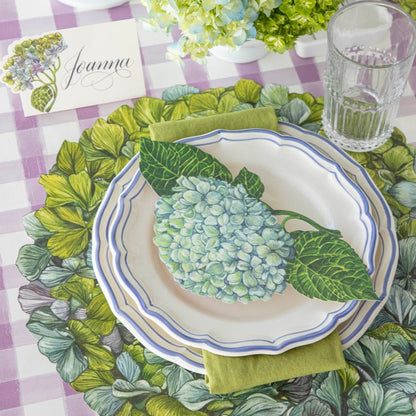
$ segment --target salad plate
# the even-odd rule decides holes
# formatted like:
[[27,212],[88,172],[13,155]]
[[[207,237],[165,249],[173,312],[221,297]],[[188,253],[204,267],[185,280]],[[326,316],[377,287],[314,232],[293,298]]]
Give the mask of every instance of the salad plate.
[[[189,370],[204,374],[205,370],[201,350],[179,342],[139,311],[133,299],[120,283],[113,268],[112,255],[109,249],[108,232],[115,215],[118,197],[128,185],[136,170],[137,155],[129,163],[118,177],[112,182],[96,216],[93,231],[93,255],[94,269],[101,287],[115,316],[128,328],[143,345],[165,359],[180,365]],[[378,238],[375,254],[375,269],[372,275],[375,289],[380,299],[378,302],[368,301],[360,301],[351,317],[337,327],[343,349],[347,348],[361,337],[385,303],[394,276],[398,255],[398,246],[393,218],[389,208],[383,197],[363,167],[356,162],[340,149],[319,135],[290,124],[281,122],[278,127],[282,135],[286,133],[300,138],[326,156],[336,161],[366,195],[369,201],[372,215],[376,223]]]
[[[159,197],[145,180],[136,163],[136,171],[129,184],[121,193],[118,199],[116,214],[109,227],[109,240],[116,276],[142,314],[153,321],[172,337],[184,344],[227,356],[239,356],[253,354],[275,354],[322,339],[353,313],[359,302],[355,299],[346,302],[326,301],[307,297],[299,293],[289,284],[282,294],[275,294],[266,302],[262,301],[228,304],[212,298],[204,297],[182,289],[159,258],[157,248],[153,243],[154,207]],[[250,129],[235,131],[215,131],[205,135],[181,140],[180,141],[200,148],[224,162],[234,175],[244,166],[261,177],[266,191],[261,199],[272,208],[299,212],[324,227],[341,231],[343,237],[362,259],[371,275],[374,270],[373,257],[377,239],[376,227],[365,195],[344,172],[339,165],[299,139],[260,129]],[[312,229],[299,220],[289,222],[286,226],[287,232]]]

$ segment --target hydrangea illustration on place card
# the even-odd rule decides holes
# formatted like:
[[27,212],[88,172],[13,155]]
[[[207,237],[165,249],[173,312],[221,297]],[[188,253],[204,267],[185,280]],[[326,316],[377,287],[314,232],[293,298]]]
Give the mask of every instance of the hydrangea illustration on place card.
[[55,32],[31,39],[26,39],[9,47],[11,52],[5,59],[2,67],[4,74],[1,80],[16,93],[27,90],[33,90],[31,94],[31,105],[36,109],[43,112],[49,112],[55,103],[58,93],[56,82],[56,74],[61,66],[61,62],[59,54],[67,48],[67,46],[60,32]]

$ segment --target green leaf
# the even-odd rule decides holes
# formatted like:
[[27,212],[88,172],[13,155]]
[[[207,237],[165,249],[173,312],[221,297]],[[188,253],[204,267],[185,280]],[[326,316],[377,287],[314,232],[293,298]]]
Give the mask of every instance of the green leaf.
[[176,180],[181,176],[196,176],[211,177],[231,183],[232,176],[229,170],[214,157],[206,153],[197,147],[181,143],[171,143],[154,141],[147,139],[141,139],[140,164],[140,169],[143,175],[155,191],[160,195],[164,195],[172,193],[171,189],[176,185]]
[[240,101],[236,98],[235,94],[233,91],[229,91],[222,95],[218,103],[218,107],[217,109],[218,113],[224,113],[231,112],[235,106],[239,105]]
[[402,327],[394,323],[389,322],[371,331],[368,331],[366,334],[377,339],[382,340],[389,340],[399,335],[403,336],[407,341],[412,341],[412,339]]
[[108,123],[115,124],[124,128],[129,135],[139,130],[140,128],[135,119],[133,115],[133,109],[127,105],[122,105],[113,112],[107,118]]
[[54,93],[51,87],[47,85],[42,86],[37,88],[32,91],[31,96],[31,103],[32,107],[42,112],[46,112],[51,109],[47,109],[47,106],[51,101],[54,97]]
[[164,109],[163,116],[164,120],[180,120],[186,118],[190,113],[189,105],[187,101],[182,99],[169,103],[167,103]]
[[142,127],[146,127],[152,124],[162,121],[162,117],[163,111],[165,105],[165,101],[156,98],[146,97],[141,97],[135,102],[133,111],[133,115],[138,125]]
[[235,85],[235,92],[236,96],[240,102],[247,103],[256,103],[259,101],[261,89],[262,89],[261,85],[252,80],[244,79],[240,79]]
[[22,220],[24,228],[28,236],[35,241],[43,241],[48,239],[54,233],[49,232],[41,223],[36,217],[35,210],[24,216]]
[[86,392],[84,396],[84,399],[89,406],[101,416],[114,416],[120,409],[124,405],[126,401],[125,399],[120,399],[113,396],[111,386],[102,386]]
[[393,186],[388,192],[401,204],[409,208],[416,207],[416,182],[402,181]]
[[183,368],[178,365],[173,364],[164,368],[163,371],[166,377],[167,390],[169,395],[172,396],[186,383],[194,379],[193,378],[192,374]]
[[285,118],[288,121],[294,124],[299,125],[306,121],[310,115],[311,112],[308,106],[299,98],[295,98],[283,106],[280,111],[280,116]]
[[378,299],[373,290],[371,279],[367,272],[365,265],[349,244],[344,241],[332,236],[325,232],[315,231],[303,231],[296,234],[294,249],[296,254],[294,259],[288,262],[287,271],[287,280],[299,292],[308,297],[342,302],[355,299],[369,299],[374,300]]
[[71,383],[71,387],[75,390],[79,392],[85,392],[101,386],[110,386],[114,383],[114,378],[111,371],[97,371],[89,369],[86,369],[76,380]]
[[271,397],[263,394],[253,394],[246,400],[237,406],[229,416],[252,416],[259,415],[257,416],[265,415],[269,414],[275,416],[280,416],[285,414],[289,406],[289,403],[282,400],[277,401]]
[[313,416],[317,415],[322,416],[334,416],[332,411],[328,404],[324,402],[313,396],[310,396],[305,400],[294,407],[290,413],[291,416]]
[[384,391],[382,386],[372,381],[369,381],[364,383],[360,386],[353,389],[350,394],[348,401],[348,405],[350,408],[349,415],[356,416],[397,416],[414,415],[414,410],[409,398],[409,397],[401,392],[394,390],[390,390]]
[[128,352],[123,352],[116,358],[116,365],[121,374],[130,382],[132,383],[138,380],[140,376],[140,368]]
[[124,143],[124,133],[122,127],[115,124],[111,124],[102,119],[98,119],[94,124],[91,134],[91,139],[92,143],[96,149],[104,151],[116,159],[119,155],[122,147]]
[[112,353],[104,347],[99,345],[87,344],[83,344],[82,347],[84,353],[88,361],[88,366],[93,370],[99,370],[101,371],[112,370],[115,364],[115,359]]
[[322,382],[316,392],[317,397],[326,402],[330,404],[333,408],[337,410],[338,414],[341,414],[341,395],[342,397],[340,377],[336,371],[333,371],[328,373],[326,378]]
[[57,266],[50,266],[45,268],[39,277],[39,280],[47,287],[54,287],[61,284],[65,282],[74,275],[74,272],[71,270]]
[[196,113],[208,110],[217,110],[219,100],[214,94],[206,92],[200,94],[192,95],[190,99],[190,103],[189,107],[191,113]]
[[416,174],[415,170],[413,166],[414,161],[414,157],[407,147],[403,146],[396,146],[383,153],[383,161],[391,171],[395,173],[395,175],[405,180],[415,182],[416,180]]
[[289,97],[288,88],[280,85],[274,84],[269,83],[264,86],[261,91],[260,98],[257,106],[265,107],[269,106],[274,108],[275,110],[279,110],[289,101]]
[[73,336],[65,330],[54,330],[54,331],[40,339],[38,343],[38,347],[40,352],[48,357],[50,361],[57,364],[57,369],[64,381],[69,382],[74,381],[87,367],[87,363],[85,359],[82,355],[77,345],[75,345]]
[[357,385],[360,380],[360,376],[356,368],[350,364],[348,362],[347,367],[337,370],[337,372],[342,382],[342,389],[343,393],[350,391],[355,385]]
[[202,408],[207,404],[212,401],[218,399],[218,396],[210,393],[208,387],[203,379],[199,379],[186,382],[178,391],[173,394],[173,397],[176,398],[187,408],[194,411],[200,410]]
[[51,295],[58,299],[69,300],[74,297],[78,302],[85,307],[90,303],[91,295],[95,285],[94,281],[90,279],[81,278],[75,275],[66,282],[58,286],[51,288]]
[[93,298],[87,308],[87,318],[84,322],[96,333],[102,335],[107,335],[112,332],[116,321],[116,319],[111,310],[103,294],[101,293]]
[[[50,307],[42,307],[35,310],[31,315],[27,325],[29,329],[32,328],[33,330],[33,324],[38,323],[45,327],[49,329],[61,328],[65,326],[65,322],[59,318],[51,311]],[[41,335],[47,335],[46,333],[40,334]],[[37,331],[40,328],[35,327]]]
[[207,414],[203,412],[197,411],[195,412],[188,409],[184,406],[177,400],[173,398],[166,395],[161,395],[152,397],[147,401],[146,406],[146,410],[150,416],[207,416]]
[[52,256],[50,252],[45,248],[40,247],[32,244],[28,244],[23,246],[20,248],[16,262],[16,265],[22,275],[27,279],[31,281],[38,279],[42,272],[48,264]]
[[259,176],[243,167],[233,181],[232,185],[236,186],[241,183],[245,188],[250,196],[259,200],[263,194],[265,188]]
[[162,99],[166,101],[173,101],[177,100],[182,97],[189,95],[196,94],[197,94],[201,91],[197,88],[192,86],[186,85],[177,85],[170,87],[163,91],[162,95]]
[[67,175],[76,174],[81,172],[85,170],[86,166],[85,157],[83,151],[78,143],[69,142],[65,140],[61,146],[57,156],[57,160],[56,164],[59,170]]
[[125,380],[117,379],[113,385],[113,396],[121,398],[128,398],[140,396],[145,396],[154,395],[160,393],[161,389],[158,387],[154,387],[150,386],[148,382],[144,380],[139,380],[135,382],[130,382]]
[[75,337],[76,341],[79,345],[90,344],[99,344],[100,340],[99,336],[92,331],[88,326],[86,326],[84,322],[74,319],[68,320],[68,328]]
[[76,256],[80,253],[87,247],[89,239],[89,228],[83,219],[82,212],[79,208],[67,207],[57,207],[55,208],[43,207],[36,212],[36,216],[47,230],[55,234],[48,240],[47,246],[52,255],[59,257],[63,259]]

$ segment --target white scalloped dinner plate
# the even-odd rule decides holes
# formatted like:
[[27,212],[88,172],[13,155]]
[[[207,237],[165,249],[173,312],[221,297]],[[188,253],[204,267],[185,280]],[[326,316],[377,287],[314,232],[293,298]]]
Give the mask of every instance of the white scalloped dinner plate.
[[[282,294],[275,294],[268,302],[258,301],[245,305],[237,301],[232,305],[182,289],[159,259],[158,250],[153,243],[154,207],[159,197],[146,181],[138,168],[129,185],[121,194],[118,200],[116,216],[110,225],[109,238],[116,274],[125,290],[132,296],[138,309],[176,339],[184,344],[205,349],[214,353],[231,356],[280,353],[292,348],[314,342],[324,337],[352,314],[359,301],[333,302],[308,298],[295,291],[290,284]],[[301,140],[260,129],[249,129],[236,131],[218,130],[205,135],[182,140],[215,156],[227,166],[235,177],[243,166],[258,174],[265,185],[265,192],[261,199],[274,209],[293,210],[307,216],[325,227],[340,230],[344,238],[361,257],[371,273],[374,269],[373,257],[377,234],[374,221],[370,213],[367,198],[335,162],[325,157]],[[288,231],[299,229],[310,229],[306,223],[291,221],[287,227]]]
[[[113,269],[113,261],[108,242],[109,228],[115,217],[118,197],[128,186],[136,171],[137,155],[130,162],[119,176],[112,182],[96,216],[93,232],[93,261],[98,280],[114,313],[123,324],[148,348],[164,358],[193,371],[204,374],[205,370],[201,350],[177,341],[151,320],[141,313],[136,306],[134,300],[121,284]],[[378,240],[375,252],[375,269],[371,275],[380,301],[360,301],[351,316],[337,327],[343,349],[347,348],[363,334],[386,301],[389,289],[393,279],[398,257],[398,249],[393,218],[384,199],[365,170],[340,149],[320,136],[287,123],[280,123],[280,131],[302,139],[321,153],[337,162],[366,195],[369,201],[372,215],[376,223]]]

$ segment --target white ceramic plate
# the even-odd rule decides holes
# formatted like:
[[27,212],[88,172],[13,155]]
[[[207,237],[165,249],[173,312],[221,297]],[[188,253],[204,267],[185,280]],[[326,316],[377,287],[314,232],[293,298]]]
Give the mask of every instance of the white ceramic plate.
[[[118,203],[118,211],[110,227],[110,248],[114,256],[114,267],[121,283],[134,299],[139,310],[173,337],[185,344],[223,355],[238,356],[263,353],[270,354],[280,353],[292,348],[314,342],[326,336],[341,322],[349,317],[359,301],[333,302],[310,299],[298,293],[289,285],[282,294],[275,294],[268,302],[258,301],[245,305],[238,302],[230,305],[209,297],[203,297],[182,289],[159,259],[157,247],[152,243],[155,203],[159,198],[141,174],[136,163],[137,170],[128,187],[121,193]],[[226,164],[235,177],[243,166],[260,175],[266,189],[262,200],[273,208],[297,211],[326,227],[340,230],[344,239],[351,245],[364,261],[371,274],[374,269],[373,258],[376,241],[376,227],[370,213],[367,199],[335,162],[326,158],[299,139],[287,137],[265,130],[250,129],[241,131],[216,131],[203,136],[183,140],[213,155]],[[305,223],[291,221],[287,230],[305,229]]]
[[[135,305],[134,301],[121,285],[112,269],[112,256],[109,249],[108,240],[108,229],[114,218],[118,196],[128,185],[135,172],[136,155],[124,170],[124,175],[120,176],[113,181],[96,216],[93,233],[93,254],[94,268],[101,287],[115,315],[140,341],[145,346],[167,360],[171,361],[189,370],[204,374],[205,370],[201,350],[190,347],[177,341],[166,333],[149,319],[142,315]],[[375,258],[375,270],[372,276],[375,288],[380,298],[380,302],[372,302],[364,301],[360,302],[354,314],[337,328],[343,349],[347,348],[361,337],[386,302],[389,289],[393,280],[398,256],[398,249],[393,218],[389,209],[384,199],[364,169],[341,150],[320,136],[287,123],[280,123],[280,131],[300,138],[316,148],[323,154],[335,160],[365,193],[370,203],[372,214],[378,229],[378,240]]]

